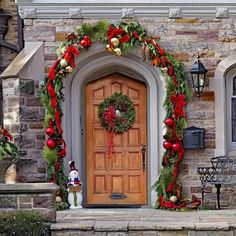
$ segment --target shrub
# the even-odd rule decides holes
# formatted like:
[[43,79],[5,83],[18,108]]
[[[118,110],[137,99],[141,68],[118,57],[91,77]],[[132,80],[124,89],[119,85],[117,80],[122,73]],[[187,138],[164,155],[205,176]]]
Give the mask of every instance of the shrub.
[[36,212],[32,211],[31,212],[27,211],[22,211],[20,212],[4,212],[0,213],[0,235],[3,236],[49,236],[50,234],[48,225],[46,225],[43,221],[42,217]]

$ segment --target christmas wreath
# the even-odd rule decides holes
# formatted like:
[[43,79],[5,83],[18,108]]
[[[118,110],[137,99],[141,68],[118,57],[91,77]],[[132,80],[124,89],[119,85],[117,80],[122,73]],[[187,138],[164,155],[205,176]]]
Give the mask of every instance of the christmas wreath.
[[126,95],[124,95],[121,93],[116,93],[111,96],[106,98],[102,103],[100,103],[98,111],[98,117],[100,121],[102,127],[106,129],[109,132],[122,133],[132,127],[132,126],[134,122],[136,113],[135,114],[135,109],[133,103],[130,98]]
[[124,95],[121,93],[116,93],[111,96],[106,98],[102,103],[100,103],[98,111],[98,117],[100,121],[102,127],[104,128],[108,131],[107,138],[107,148],[108,156],[112,155],[114,146],[114,133],[122,133],[126,131],[133,126],[135,119],[136,112],[133,103],[130,98],[126,95]]

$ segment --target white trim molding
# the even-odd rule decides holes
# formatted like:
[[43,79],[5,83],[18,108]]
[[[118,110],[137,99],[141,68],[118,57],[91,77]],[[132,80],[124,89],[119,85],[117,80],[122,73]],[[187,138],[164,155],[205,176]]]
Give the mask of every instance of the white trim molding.
[[229,16],[229,8],[217,8],[216,11],[216,18],[219,19],[228,18]]
[[215,147],[215,151],[214,155],[216,156],[221,155],[225,155],[229,150],[228,149],[227,130],[227,126],[226,122],[227,118],[226,95],[226,80],[228,77],[228,72],[233,68],[236,66],[236,54],[234,54],[221,61],[215,70],[215,74],[214,79],[213,78],[210,82],[210,89],[212,89],[215,93],[215,125],[216,131],[215,138],[216,136]]
[[[226,18],[232,16],[236,16],[236,0],[142,0],[144,1],[136,0],[119,0],[59,0],[15,0],[18,6],[20,14],[22,18],[48,18],[46,19],[55,18],[71,18],[72,15],[78,18],[120,18],[129,16],[130,17],[168,17],[166,18],[197,17]],[[77,9],[75,14],[71,14],[71,9]],[[29,10],[27,9],[34,9],[32,13],[28,14]]]
[[72,158],[76,163],[82,178],[86,185],[85,150],[85,137],[86,133],[85,126],[85,94],[84,90],[87,83],[113,73],[121,73],[130,77],[143,81],[147,86],[148,97],[147,98],[147,125],[148,129],[147,136],[148,164],[147,171],[148,175],[147,179],[148,193],[148,205],[154,205],[157,197],[155,192],[151,188],[157,179],[159,175],[161,167],[161,162],[163,151],[163,142],[162,131],[164,116],[165,113],[162,105],[165,97],[165,79],[159,68],[153,68],[150,64],[143,62],[140,55],[136,52],[123,57],[119,57],[112,55],[105,51],[102,44],[96,43],[85,53],[81,54],[76,63],[78,65],[72,75],[65,82],[65,96],[66,98],[63,110],[64,110],[63,125],[65,133],[65,138],[68,145],[68,156]]

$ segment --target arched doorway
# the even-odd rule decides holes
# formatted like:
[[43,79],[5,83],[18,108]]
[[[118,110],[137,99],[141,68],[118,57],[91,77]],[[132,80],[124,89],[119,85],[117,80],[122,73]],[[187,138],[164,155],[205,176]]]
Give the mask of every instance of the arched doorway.
[[163,140],[162,136],[160,135],[163,125],[164,114],[163,104],[165,92],[164,78],[158,68],[154,68],[147,63],[143,62],[140,55],[133,54],[125,57],[118,57],[111,55],[104,51],[102,45],[95,45],[85,54],[80,55],[76,65],[78,65],[71,78],[67,78],[65,85],[65,93],[66,99],[65,101],[63,126],[65,130],[65,138],[68,144],[68,156],[75,160],[83,180],[86,184],[85,158],[85,141],[84,137],[85,127],[85,122],[84,118],[85,110],[85,88],[88,83],[97,79],[117,72],[123,75],[143,81],[147,87],[147,156],[150,158],[147,166],[147,204],[152,205],[155,203],[156,198],[156,194],[151,188],[158,176],[161,165],[161,158],[163,150],[162,144]]

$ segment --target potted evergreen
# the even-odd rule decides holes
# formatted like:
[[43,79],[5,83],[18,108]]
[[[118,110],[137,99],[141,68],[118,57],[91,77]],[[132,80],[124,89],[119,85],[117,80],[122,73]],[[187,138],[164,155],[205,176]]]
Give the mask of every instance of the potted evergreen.
[[0,127],[0,183],[4,182],[4,178],[6,170],[10,165],[15,164],[18,158],[18,157],[19,152],[18,149],[12,141],[13,138],[11,134],[5,129]]

